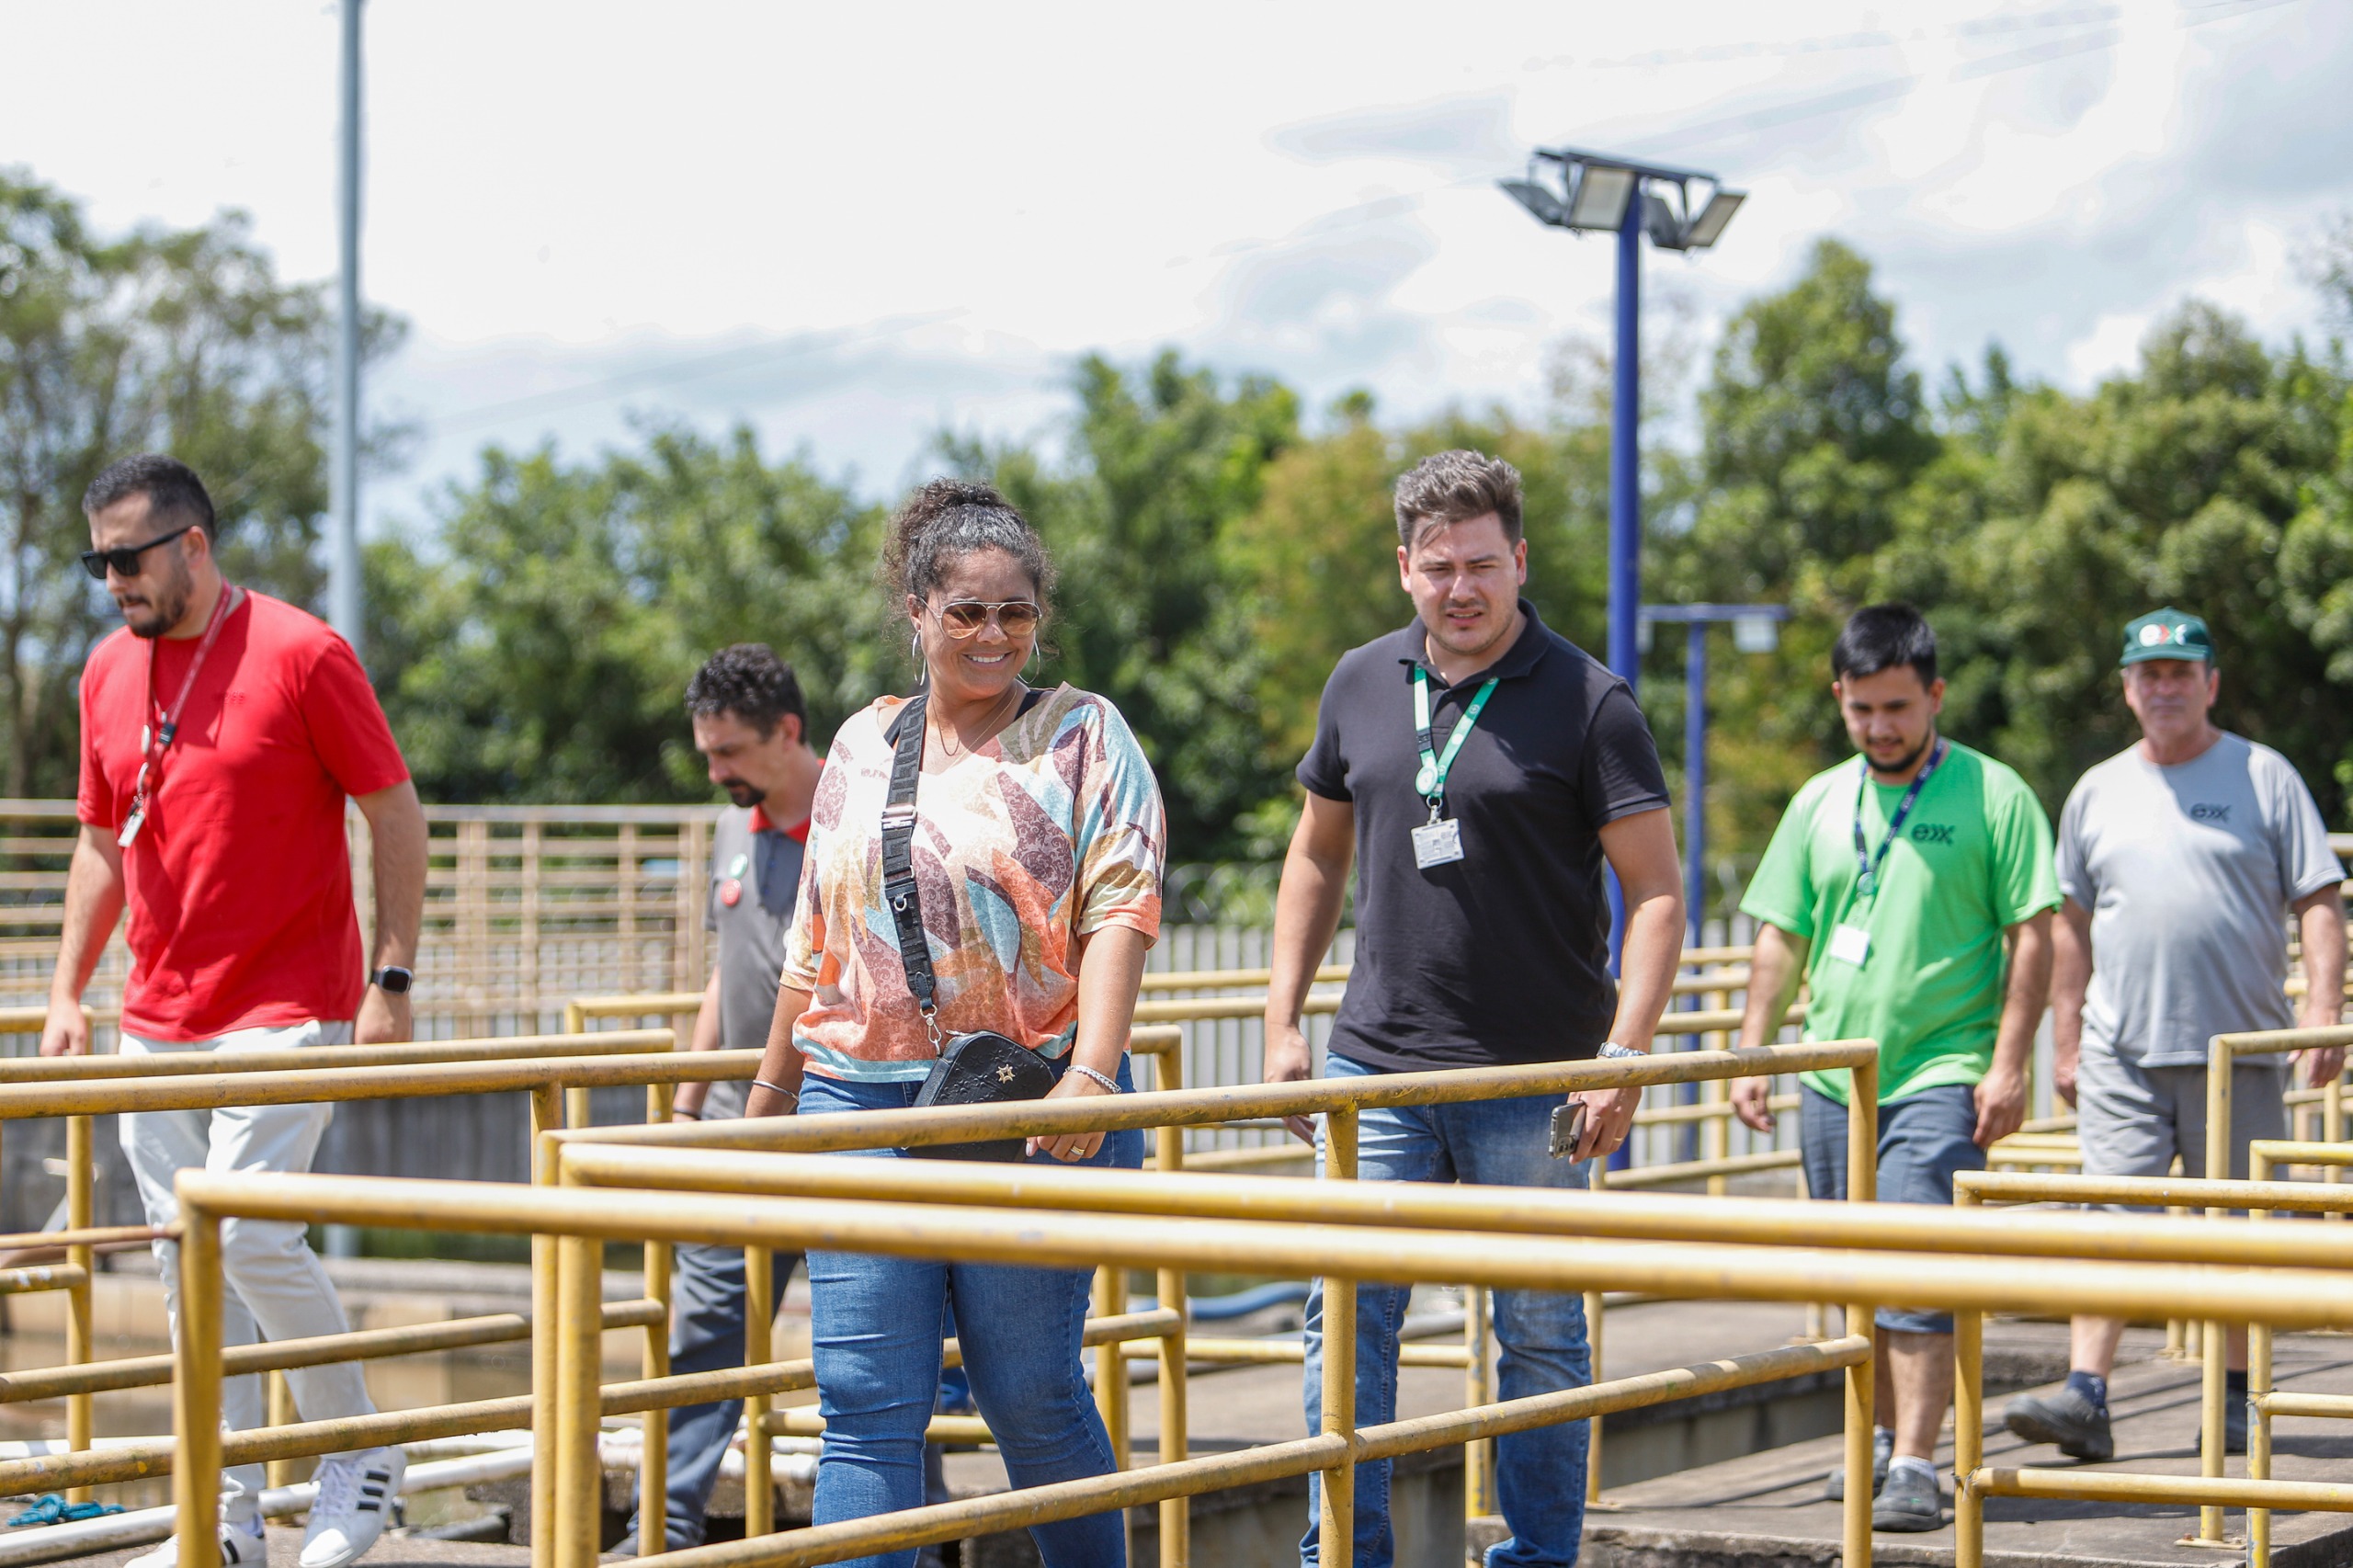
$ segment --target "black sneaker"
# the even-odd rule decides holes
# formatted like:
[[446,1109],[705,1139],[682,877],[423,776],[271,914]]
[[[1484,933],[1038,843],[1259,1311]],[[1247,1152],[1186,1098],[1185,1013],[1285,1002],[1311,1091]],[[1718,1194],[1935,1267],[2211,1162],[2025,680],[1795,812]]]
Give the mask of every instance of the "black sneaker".
[[2049,1396],[2020,1395],[2011,1401],[2006,1409],[2004,1422],[2010,1432],[2030,1442],[2054,1444],[2067,1457],[2088,1462],[2102,1462],[2111,1460],[2115,1454],[2109,1413],[2104,1405],[2095,1405],[2084,1392],[2072,1386],[2063,1386]]
[[[1888,1428],[1873,1427],[1872,1495],[1876,1498],[1882,1491],[1893,1455],[1893,1434]],[[1824,1495],[1828,1500],[1843,1502],[1846,1494],[1846,1472],[1843,1463],[1830,1471],[1825,1479]]]
[[1938,1529],[1944,1524],[1940,1491],[1933,1476],[1924,1476],[1918,1470],[1909,1467],[1904,1471],[1890,1473],[1873,1508],[1872,1524],[1874,1531],[1919,1532]]

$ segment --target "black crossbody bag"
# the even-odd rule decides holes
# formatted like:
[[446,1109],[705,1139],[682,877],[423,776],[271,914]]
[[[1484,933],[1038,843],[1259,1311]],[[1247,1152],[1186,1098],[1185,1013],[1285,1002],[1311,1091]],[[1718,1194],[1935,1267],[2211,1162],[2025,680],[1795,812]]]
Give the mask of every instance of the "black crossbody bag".
[[[893,761],[882,819],[881,851],[884,898],[892,913],[908,987],[922,1014],[938,1056],[914,1104],[918,1108],[1040,1099],[1053,1088],[1057,1077],[1035,1051],[995,1030],[974,1030],[943,1038],[937,1022],[936,980],[923,927],[919,890],[912,862],[915,804],[925,743],[926,696],[919,693],[904,704],[895,724]],[[950,1144],[910,1146],[903,1152],[915,1157],[1015,1162],[1023,1158],[1025,1140],[1013,1138]],[[1032,691],[1023,703],[1024,710],[1043,694]]]

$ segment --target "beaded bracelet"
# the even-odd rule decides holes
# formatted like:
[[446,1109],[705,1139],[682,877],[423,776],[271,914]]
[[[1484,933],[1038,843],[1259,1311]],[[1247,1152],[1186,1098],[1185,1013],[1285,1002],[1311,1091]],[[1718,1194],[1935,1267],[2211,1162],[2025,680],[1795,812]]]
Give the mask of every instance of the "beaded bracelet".
[[1122,1092],[1117,1082],[1112,1078],[1086,1065],[1074,1062],[1070,1065],[1071,1070],[1081,1074],[1098,1084],[1108,1092],[1114,1094]]

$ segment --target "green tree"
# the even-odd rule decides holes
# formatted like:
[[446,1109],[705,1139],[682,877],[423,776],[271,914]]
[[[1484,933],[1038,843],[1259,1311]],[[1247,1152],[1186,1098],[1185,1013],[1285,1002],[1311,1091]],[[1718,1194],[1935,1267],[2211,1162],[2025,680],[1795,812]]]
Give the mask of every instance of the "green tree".
[[1692,528],[1692,541],[1712,591],[1728,599],[1749,597],[1868,558],[1893,533],[1895,496],[1938,454],[1939,441],[1928,426],[1918,375],[1906,365],[1893,303],[1873,292],[1869,263],[1835,240],[1817,243],[1807,272],[1789,290],[1751,302],[1734,315],[1717,351],[1713,377],[1701,394],[1703,479],[1709,493]]
[[1053,469],[1027,450],[949,442],[944,451],[959,468],[992,478],[1042,531],[1063,577],[1044,675],[1105,694],[1125,714],[1157,771],[1166,801],[1174,858],[1227,858],[1242,846],[1235,824],[1242,813],[1282,787],[1266,759],[1254,697],[1262,655],[1251,638],[1248,608],[1222,568],[1224,539],[1256,506],[1269,461],[1298,438],[1297,399],[1279,382],[1246,376],[1232,383],[1166,351],[1136,373],[1090,355],[1077,368],[1068,462]]
[[746,428],[720,440],[660,426],[647,431],[643,450],[567,465],[548,449],[523,456],[490,449],[474,484],[449,493],[429,551],[385,540],[370,553],[370,601],[379,607],[380,679],[388,710],[427,799],[454,801],[698,800],[709,795],[679,706],[687,680],[713,650],[733,642],[767,641],[795,666],[810,705],[812,741],[822,749],[842,720],[894,682],[881,592],[871,573],[879,548],[879,516],[797,460],[769,464]]
[[1226,532],[1224,562],[1249,602],[1250,630],[1258,653],[1255,695],[1267,766],[1295,765],[1313,741],[1319,695],[1339,654],[1401,624],[1406,612],[1393,560],[1397,539],[1389,494],[1400,468],[1399,443],[1374,425],[1370,395],[1358,392],[1337,405],[1334,429],[1282,451],[1268,466],[1259,503],[1245,521]]
[[[142,230],[113,239],[94,233],[76,201],[21,173],[0,172],[0,782],[12,796],[73,793],[77,767],[74,682],[90,645],[117,620],[74,557],[89,545],[78,499],[107,462],[141,450],[170,450],[205,476],[220,516],[224,566],[235,579],[309,606],[323,585],[313,550],[328,501],[324,437],[332,316],[320,286],[280,283],[242,215],[229,213],[194,231]],[[366,352],[379,357],[398,342],[401,324],[380,312],[366,324]],[[400,431],[382,427],[371,433],[370,454],[380,461],[397,446]]]
[[[2339,449],[2345,381],[2294,349],[2273,355],[2226,312],[2193,301],[2151,331],[2138,374],[2113,378],[2082,400],[2042,388],[2017,400],[1971,509],[1916,499],[1874,578],[1890,588],[1937,580],[1958,675],[1949,705],[1957,733],[1975,735],[2022,771],[2054,809],[2085,767],[2128,744],[2136,732],[2119,695],[2115,665],[2121,626],[2163,603],[2205,616],[2215,629],[2224,688],[2217,722],[2284,752],[2311,781],[2333,818],[2341,803],[2332,778],[2353,739],[2344,697],[2282,564],[2282,548]],[[1944,564],[1925,574],[1898,562],[1935,556]]]
[[2226,312],[2191,301],[2152,330],[2139,367],[2083,397],[2017,380],[1997,345],[1974,374],[1949,371],[1935,409],[1924,407],[1888,301],[1873,293],[1860,258],[1826,242],[1798,283],[1738,312],[1701,402],[1706,490],[1688,534],[1661,539],[1656,580],[1669,596],[1777,599],[1800,610],[1778,654],[1723,663],[1716,681],[1711,835],[1754,853],[1799,781],[1848,751],[1827,687],[1827,648],[1844,617],[1864,602],[1904,597],[1927,611],[1938,631],[1949,688],[1945,729],[2018,767],[2054,812],[2084,768],[2126,745],[2135,732],[2116,687],[2116,642],[2124,622],[2165,602],[2205,615],[2215,624],[2225,677],[2221,722],[2288,755],[2337,821],[2353,769],[2353,734],[2341,716],[2353,667],[2353,608],[2339,587],[2353,559],[2345,372],[2296,347],[2270,351]]

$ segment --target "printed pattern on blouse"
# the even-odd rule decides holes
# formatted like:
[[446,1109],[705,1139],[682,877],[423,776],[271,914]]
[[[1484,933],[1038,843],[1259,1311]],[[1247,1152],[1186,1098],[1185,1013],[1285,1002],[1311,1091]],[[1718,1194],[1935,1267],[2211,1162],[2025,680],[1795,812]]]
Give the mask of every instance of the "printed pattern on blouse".
[[[1165,816],[1154,777],[1124,719],[1107,699],[1063,685],[968,757],[919,779],[913,858],[935,974],[941,1034],[994,1028],[1051,1059],[1068,1050],[1076,1020],[1078,938],[1111,925],[1157,938],[1165,855]],[[784,946],[783,983],[813,994],[794,1028],[810,1070],[846,1079],[917,1080],[926,1074],[935,1051],[909,988],[881,890],[881,823],[893,753],[884,733],[904,699],[888,696],[845,722],[832,745],[815,794],[796,912]]]

